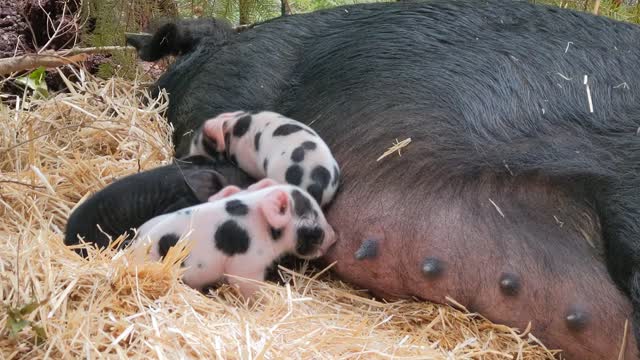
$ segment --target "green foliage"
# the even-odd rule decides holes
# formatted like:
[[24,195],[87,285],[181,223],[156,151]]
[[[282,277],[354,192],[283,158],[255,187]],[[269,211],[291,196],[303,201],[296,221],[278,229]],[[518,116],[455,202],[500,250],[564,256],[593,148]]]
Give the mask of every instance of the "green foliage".
[[27,316],[36,310],[48,300],[46,300],[42,302],[34,301],[20,308],[16,308],[8,306],[6,307],[7,315],[8,315],[5,328],[9,335],[13,337],[17,336],[21,331],[28,327],[30,327],[34,334],[34,344],[41,344],[47,339],[45,330],[32,321],[26,319]]
[[[634,2],[632,1],[601,0],[598,13],[600,15],[612,18],[616,20],[635,23],[640,23],[640,4],[636,1],[634,5],[626,5]],[[567,8],[592,13],[596,2],[595,0],[529,0],[534,3],[551,5],[563,8]]]
[[[94,46],[125,45],[125,32],[138,32],[144,30],[152,18],[166,16],[159,6],[163,4],[163,0],[150,1],[144,0],[88,0],[83,9],[86,17],[95,18],[95,26],[92,32],[87,34],[83,38],[86,46]],[[99,65],[98,76],[106,78],[116,75],[126,78],[134,78],[136,73],[136,55],[131,52],[113,52],[110,63]]]
[[[228,19],[232,24],[260,22],[280,16],[281,0],[89,0],[84,3],[84,11],[88,17],[96,17],[95,30],[84,37],[86,46],[125,45],[124,33],[144,31],[152,19],[163,17],[214,17]],[[118,52],[113,54],[112,63],[99,66],[98,76],[109,77],[115,75],[131,78],[136,74],[136,57],[134,53]],[[599,14],[619,20],[640,23],[640,4],[628,6],[629,0],[620,2],[615,0],[602,0],[599,10]],[[343,5],[394,0],[288,0],[293,13],[304,13]],[[529,0],[532,2],[585,11],[592,12],[596,0]]]
[[23,76],[16,79],[16,83],[25,86],[25,87],[34,91],[34,98],[46,98],[49,96],[48,87],[45,78],[46,72],[45,67],[42,66],[28,74]]

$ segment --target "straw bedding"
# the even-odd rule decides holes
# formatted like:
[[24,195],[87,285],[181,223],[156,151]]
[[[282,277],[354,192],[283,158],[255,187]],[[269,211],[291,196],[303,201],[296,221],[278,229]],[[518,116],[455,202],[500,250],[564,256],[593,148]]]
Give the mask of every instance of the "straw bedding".
[[47,100],[20,98],[18,103],[0,108],[0,358],[134,358],[302,359],[341,358],[388,359],[548,359],[553,355],[525,329],[518,330],[488,322],[477,315],[458,310],[454,306],[409,301],[382,303],[339,281],[327,271],[300,269],[295,272],[281,268],[280,273],[287,286],[266,285],[255,305],[244,304],[231,288],[224,287],[205,296],[179,283],[179,262],[187,250],[174,248],[163,263],[151,263],[137,268],[127,263],[127,253],[108,249],[100,252],[90,248],[90,260],[82,259],[62,244],[65,219],[76,204],[119,177],[168,163],[172,157],[171,130],[162,117],[166,96],[141,102],[146,95],[141,85],[114,78],[107,81],[97,80],[76,70],[81,81],[71,86],[72,91]]

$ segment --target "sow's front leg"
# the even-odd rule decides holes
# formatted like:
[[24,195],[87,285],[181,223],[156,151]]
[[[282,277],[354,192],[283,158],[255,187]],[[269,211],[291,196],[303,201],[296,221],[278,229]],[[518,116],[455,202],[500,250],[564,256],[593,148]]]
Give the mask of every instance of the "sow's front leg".
[[[410,149],[402,155],[380,162],[337,156],[343,165],[343,188],[327,215],[338,234],[338,241],[325,260],[338,262],[333,270],[344,279],[385,298],[416,297],[444,304],[447,296],[493,321],[524,329],[531,321],[533,334],[551,348],[562,349],[565,358],[587,360],[618,358],[626,321],[631,321],[632,308],[629,301],[614,285],[598,252],[601,245],[599,221],[594,211],[583,200],[586,196],[572,189],[571,184],[553,183],[549,179],[518,176],[505,179],[487,175],[461,181],[414,166],[417,160]],[[625,359],[637,359],[638,353],[634,337],[628,332]]]

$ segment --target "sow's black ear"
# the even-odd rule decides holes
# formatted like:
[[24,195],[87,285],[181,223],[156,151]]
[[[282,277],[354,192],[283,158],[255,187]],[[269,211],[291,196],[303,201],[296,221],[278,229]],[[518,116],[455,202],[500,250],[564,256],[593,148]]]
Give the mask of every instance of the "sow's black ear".
[[176,54],[180,51],[178,27],[175,23],[166,23],[157,30],[153,35],[147,34],[135,34],[129,33],[125,34],[126,42],[130,45],[136,48],[139,58],[145,61],[157,61],[170,54]]
[[206,39],[210,48],[218,48],[222,46],[235,35],[235,31],[226,20],[218,19],[183,19],[181,20],[161,19],[152,26],[157,29],[151,34],[125,34],[126,42],[136,48],[140,58],[145,61],[156,61],[166,56],[171,55],[179,56],[192,52],[200,42]]

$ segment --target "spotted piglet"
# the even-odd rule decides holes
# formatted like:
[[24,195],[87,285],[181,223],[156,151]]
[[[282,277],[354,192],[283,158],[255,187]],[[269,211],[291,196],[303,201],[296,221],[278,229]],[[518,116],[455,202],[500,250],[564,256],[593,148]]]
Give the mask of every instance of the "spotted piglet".
[[141,226],[132,246],[135,261],[141,262],[148,258],[158,260],[164,257],[172,246],[183,238],[192,240],[190,252],[182,265],[187,267],[183,277],[184,283],[199,290],[223,280],[238,285],[243,296],[250,297],[260,284],[233,277],[225,278],[225,274],[264,282],[267,269],[273,261],[286,254],[291,254],[304,259],[312,259],[322,256],[335,241],[335,233],[326,220],[317,202],[305,192],[294,186],[286,184],[278,184],[270,179],[264,179],[243,191],[234,186],[228,186],[210,198],[208,202],[156,217]]
[[304,124],[274,112],[265,111],[253,114],[239,111],[230,113],[224,113],[204,123],[201,131],[195,136],[190,148],[190,155],[206,155],[217,158],[225,154],[243,170],[257,179],[270,178],[282,183],[287,183],[304,188],[322,207],[331,201],[339,185],[340,169],[327,144],[310,128]]

